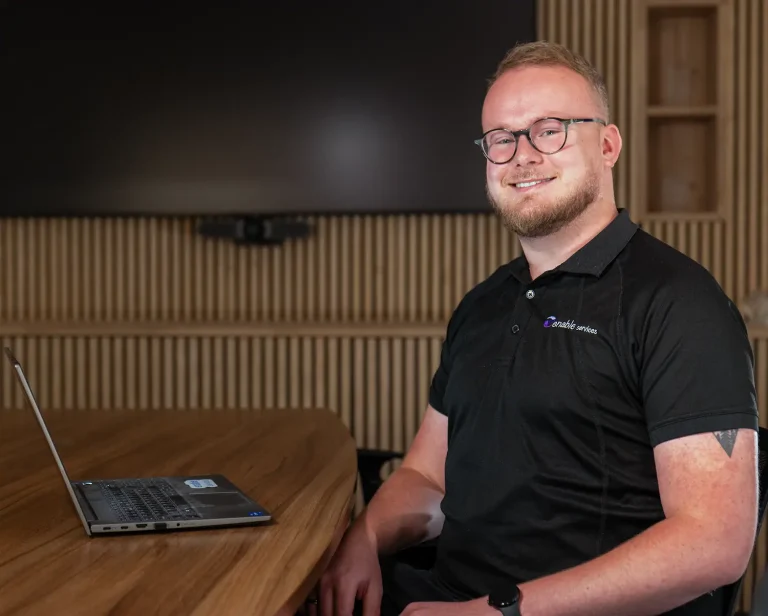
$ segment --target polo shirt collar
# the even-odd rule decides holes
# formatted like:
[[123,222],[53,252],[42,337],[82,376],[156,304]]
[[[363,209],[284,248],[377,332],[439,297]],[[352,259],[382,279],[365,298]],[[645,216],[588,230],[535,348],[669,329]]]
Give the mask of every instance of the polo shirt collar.
[[[626,209],[620,208],[616,217],[597,235],[552,272],[562,272],[576,274],[584,274],[599,277],[621,252],[625,247],[638,229],[638,225],[632,221]],[[522,282],[527,283],[531,282],[529,267],[524,255],[511,262],[511,273]]]

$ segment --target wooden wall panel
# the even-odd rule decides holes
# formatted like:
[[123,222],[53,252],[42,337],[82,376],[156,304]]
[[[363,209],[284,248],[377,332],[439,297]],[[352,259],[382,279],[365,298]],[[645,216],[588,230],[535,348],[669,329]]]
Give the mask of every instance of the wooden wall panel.
[[[457,301],[474,284],[519,253],[519,246],[492,215],[404,216],[317,217],[309,220],[317,229],[310,239],[277,247],[241,247],[195,236],[191,219],[24,219],[0,221],[0,339],[11,344],[25,364],[44,408],[191,408],[205,406],[330,406],[350,427],[360,445],[406,449],[425,409],[430,378],[437,363],[444,326]],[[754,290],[768,288],[768,130],[768,44],[759,34],[768,31],[768,7],[760,0],[734,0],[733,73],[735,77],[733,131],[721,147],[732,148],[732,207],[729,217],[713,220],[649,217],[639,220],[646,230],[692,256],[708,268],[737,302]],[[606,76],[612,104],[612,119],[622,130],[625,146],[615,172],[617,204],[633,211],[631,139],[635,139],[631,93],[633,37],[632,0],[540,0],[540,37],[565,43],[588,56]],[[768,329],[754,330],[761,423],[768,426]],[[0,409],[21,409],[20,393],[7,367],[0,378]],[[745,588],[746,593],[765,566],[767,545],[763,534]]]
[[0,323],[36,321],[90,322],[94,321],[273,322],[443,322],[466,290],[520,252],[518,242],[490,215],[330,217],[309,220],[316,230],[311,238],[277,247],[247,247],[196,236],[192,220],[173,218],[123,219],[4,219],[0,236]]
[[765,35],[768,30],[768,5],[762,0],[735,0],[734,69],[735,92],[733,129],[734,137],[733,227],[732,232],[735,250],[733,271],[727,287],[732,296],[740,299],[757,289],[768,290],[768,183],[765,178],[768,167],[768,58],[768,42]]
[[[22,362],[40,405],[46,411],[77,408],[110,410],[115,409],[274,408],[333,408],[354,433],[360,446],[405,449],[412,439],[420,421],[434,368],[439,361],[442,333],[435,328],[427,332],[369,328],[358,335],[347,335],[331,329],[327,332],[308,329],[290,333],[288,327],[271,335],[242,331],[228,335],[195,334],[147,335],[124,329],[115,334],[88,334],[57,336],[4,336],[0,343],[11,346]],[[5,368],[0,372],[2,408],[23,410],[26,401],[12,370]]]

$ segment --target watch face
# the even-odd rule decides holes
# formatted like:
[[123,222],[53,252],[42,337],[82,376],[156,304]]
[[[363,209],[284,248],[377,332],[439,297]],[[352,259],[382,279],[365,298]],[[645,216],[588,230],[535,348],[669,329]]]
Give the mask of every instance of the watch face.
[[518,602],[520,593],[516,585],[511,585],[510,587],[505,589],[501,592],[490,593],[488,601],[489,605],[496,608],[503,608],[511,606]]

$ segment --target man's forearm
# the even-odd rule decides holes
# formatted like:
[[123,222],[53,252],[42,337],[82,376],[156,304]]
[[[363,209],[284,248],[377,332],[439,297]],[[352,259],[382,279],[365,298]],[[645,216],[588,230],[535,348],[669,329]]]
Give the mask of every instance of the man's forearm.
[[728,539],[712,540],[707,546],[707,537],[713,534],[692,518],[671,518],[662,521],[608,553],[576,567],[519,585],[522,593],[521,612],[523,616],[649,616],[663,613],[733,581],[741,574],[739,558],[729,558],[733,545],[726,545]]
[[357,530],[364,531],[375,544],[380,554],[391,554],[403,548],[437,536],[442,531],[443,519],[440,504],[444,495],[440,488],[412,469],[400,467],[381,486],[355,524]]

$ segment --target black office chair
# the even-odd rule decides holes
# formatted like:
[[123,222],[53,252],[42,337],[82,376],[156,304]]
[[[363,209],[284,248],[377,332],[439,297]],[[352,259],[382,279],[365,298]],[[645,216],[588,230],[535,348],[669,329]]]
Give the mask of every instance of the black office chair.
[[[768,576],[765,571],[758,580],[753,594],[751,610],[748,616],[768,616]],[[747,613],[745,612],[740,612],[738,616]]]
[[357,453],[358,467],[364,504],[368,504],[377,490],[383,482],[381,475],[384,464],[394,460],[403,458],[404,454],[395,451],[385,450],[358,448]]
[[[358,449],[358,466],[364,503],[368,503],[382,483],[381,471],[385,463],[402,458],[402,453],[386,450]],[[735,613],[744,579],[744,574],[739,580],[723,588],[724,603],[727,607],[724,616],[768,616],[768,576],[763,576],[755,593],[754,604],[751,613],[743,612]],[[760,427],[758,437],[758,465],[759,481],[758,523],[756,541],[759,536],[768,505],[768,475],[765,471],[768,460],[768,429]],[[436,539],[403,550],[397,558],[420,568],[429,568],[434,562],[436,551]]]

